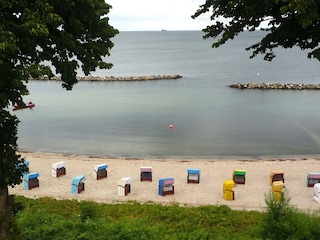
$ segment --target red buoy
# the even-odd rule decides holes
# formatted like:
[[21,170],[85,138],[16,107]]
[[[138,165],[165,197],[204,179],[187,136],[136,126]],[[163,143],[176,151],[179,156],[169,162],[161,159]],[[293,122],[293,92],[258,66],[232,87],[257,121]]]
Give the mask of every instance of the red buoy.
[[171,130],[172,128],[173,130],[173,125],[172,124],[169,126]]

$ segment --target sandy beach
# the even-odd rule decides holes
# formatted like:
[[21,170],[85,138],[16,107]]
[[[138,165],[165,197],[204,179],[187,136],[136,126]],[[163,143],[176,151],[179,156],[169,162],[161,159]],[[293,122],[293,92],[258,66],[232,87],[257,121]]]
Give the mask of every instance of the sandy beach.
[[[304,211],[314,211],[320,209],[320,205],[313,200],[313,188],[306,185],[306,176],[308,172],[320,172],[320,158],[293,158],[254,160],[238,159],[240,160],[198,159],[118,159],[71,155],[24,152],[20,154],[29,162],[30,172],[39,172],[39,177],[40,187],[24,191],[23,184],[9,189],[9,193],[34,198],[47,196],[59,199],[67,199],[90,200],[99,202],[112,203],[133,200],[144,202],[152,201],[156,203],[189,205],[193,206],[204,205],[227,205],[234,209],[261,210],[265,208],[265,196],[271,189],[269,178],[270,172],[276,170],[284,171],[285,185],[291,199],[291,204]],[[241,169],[246,171],[246,184],[237,184],[234,189],[235,195],[235,201],[223,200],[223,181],[232,179],[233,169]],[[158,196],[158,180],[167,177],[174,177],[175,195]],[[86,175],[85,190],[79,194],[71,194],[71,180],[78,175]],[[126,177],[132,177],[131,193],[126,196],[118,196],[117,186],[120,179]],[[100,164],[108,164],[108,177],[97,181],[93,177],[93,167]],[[61,161],[66,161],[66,175],[56,178],[52,177],[52,164]],[[200,184],[187,184],[187,168],[200,169]],[[140,181],[140,169],[144,166],[152,167],[153,173],[153,182]]]

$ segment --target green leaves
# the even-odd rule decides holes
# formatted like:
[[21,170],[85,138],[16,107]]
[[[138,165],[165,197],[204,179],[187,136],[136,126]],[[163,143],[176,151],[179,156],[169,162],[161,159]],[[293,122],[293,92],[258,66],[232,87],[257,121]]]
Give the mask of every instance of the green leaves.
[[290,198],[287,191],[279,201],[274,199],[271,192],[266,196],[265,201],[267,206],[267,210],[264,216],[262,224],[262,229],[261,234],[263,239],[277,240],[282,239],[317,239],[317,234],[315,229],[319,223],[319,215],[316,213],[306,213],[299,210],[290,204]]
[[[0,146],[2,150],[0,153],[1,164],[0,165],[0,188],[3,189],[9,186],[13,186],[22,183],[22,172],[26,171],[26,166],[22,164],[24,160],[21,156],[16,154],[17,148],[16,142],[17,138],[17,126],[19,122],[18,118],[15,116],[11,116],[9,112],[4,110],[0,110],[0,127],[1,131]],[[19,165],[22,167],[17,167]]]
[[319,19],[319,3],[316,2],[318,1],[312,0],[305,1],[295,0],[284,0],[282,1],[287,4],[281,8],[282,13],[288,12],[293,13],[299,16],[299,21],[302,27],[302,28],[306,28],[312,25],[314,21],[318,21]]
[[18,51],[17,40],[15,37],[14,33],[10,31],[5,31],[1,33],[0,38],[0,64],[4,61],[6,56],[9,55],[13,54]]
[[[251,57],[254,57],[259,54],[263,54],[265,60],[270,61],[276,56],[272,49],[279,47],[290,48],[294,46],[298,46],[302,49],[312,49],[308,56],[320,60],[320,58],[316,51],[320,40],[320,2],[315,0],[265,0],[261,1],[249,0],[236,0],[232,1],[216,0],[207,0],[205,4],[201,5],[200,7],[192,17],[195,18],[206,13],[211,12],[211,17],[212,25],[206,27],[203,31],[205,33],[204,38],[218,38],[211,46],[218,47],[227,41],[234,38],[239,33],[245,30],[254,31],[263,24],[269,23],[262,29],[267,32],[266,36],[262,38],[260,42],[254,44],[245,49],[253,51]],[[223,21],[216,21],[222,17],[226,19]]]
[[[50,61],[56,70],[56,73],[60,73],[66,89],[71,90],[76,81],[76,71],[80,66],[87,76],[98,67],[111,68],[112,64],[103,62],[102,57],[110,54],[109,52],[114,44],[109,40],[119,32],[108,24],[108,18],[106,17],[111,7],[102,0],[83,0],[79,1],[71,0],[60,1],[52,0],[36,0],[34,1],[28,1],[14,2],[10,4],[6,1],[1,1],[0,13],[3,17],[0,21],[0,28],[3,32],[0,37],[0,64],[5,61],[9,61],[13,63],[13,68],[21,66],[26,69],[25,73],[29,72],[33,76],[38,76],[42,73],[41,66],[44,61]],[[19,79],[27,76],[24,74],[17,78]],[[83,64],[76,64],[75,61]]]

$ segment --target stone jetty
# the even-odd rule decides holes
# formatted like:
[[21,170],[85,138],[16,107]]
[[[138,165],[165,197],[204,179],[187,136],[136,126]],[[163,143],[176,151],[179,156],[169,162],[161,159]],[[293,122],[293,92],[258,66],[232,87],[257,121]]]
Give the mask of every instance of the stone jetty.
[[[140,81],[159,80],[170,80],[182,78],[182,76],[180,75],[145,75],[141,76],[127,76],[123,77],[109,76],[102,76],[104,77],[97,76],[93,76],[77,77],[78,82],[79,81]],[[46,76],[41,76],[43,77],[33,78],[29,78],[29,80],[52,80],[61,81],[61,79],[59,76],[55,76],[50,78]]]
[[284,90],[320,90],[320,84],[314,84],[294,83],[267,83],[261,82],[263,83],[238,83],[229,85],[230,88],[245,89],[257,89],[266,90],[271,89],[271,90],[275,89]]

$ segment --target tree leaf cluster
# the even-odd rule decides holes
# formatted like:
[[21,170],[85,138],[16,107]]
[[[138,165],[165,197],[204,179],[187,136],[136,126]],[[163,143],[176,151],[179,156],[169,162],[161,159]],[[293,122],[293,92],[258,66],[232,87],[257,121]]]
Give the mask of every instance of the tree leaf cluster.
[[[50,77],[52,74],[49,67],[53,66],[57,74],[61,74],[63,85],[67,90],[71,90],[73,85],[77,82],[76,77],[76,71],[80,67],[86,76],[98,67],[103,68],[111,68],[112,64],[104,62],[102,57],[110,55],[109,51],[113,46],[111,39],[119,32],[110,25],[107,15],[112,7],[102,0],[67,0],[63,1],[47,0],[15,1],[0,0],[0,27],[1,31],[0,40],[0,69],[3,74],[2,82],[11,82],[6,89],[1,89],[0,95],[16,88],[20,93],[8,96],[12,103],[21,101],[21,96],[28,93],[25,87],[18,83],[23,80],[27,80],[29,76],[35,77],[46,74]],[[50,63],[53,65],[47,65],[44,63]]]
[[264,60],[271,61],[275,56],[273,49],[278,47],[289,48],[296,46],[303,50],[308,49],[312,50],[308,54],[308,58],[315,58],[320,60],[320,50],[318,46],[320,39],[320,2],[316,0],[264,0],[260,1],[250,0],[234,0],[230,1],[218,0],[207,0],[204,4],[200,5],[199,8],[192,17],[196,18],[203,14],[207,13],[211,15],[210,18],[212,24],[203,29],[204,38],[218,38],[213,42],[212,47],[218,47],[237,36],[241,32],[245,30],[252,31],[259,29],[266,31],[266,35],[258,42],[245,49],[252,51],[251,59],[259,54],[264,55]]
[[[0,111],[0,124],[1,134],[0,143],[2,147],[2,151],[0,151],[0,157],[1,161],[0,168],[0,188],[5,188],[8,186],[14,186],[21,183],[21,179],[22,173],[27,171],[27,167],[24,163],[25,159],[21,157],[21,155],[16,153],[18,149],[16,144],[17,138],[17,126],[19,121],[16,116],[12,116],[6,111]],[[7,159],[9,161],[3,161]]]

